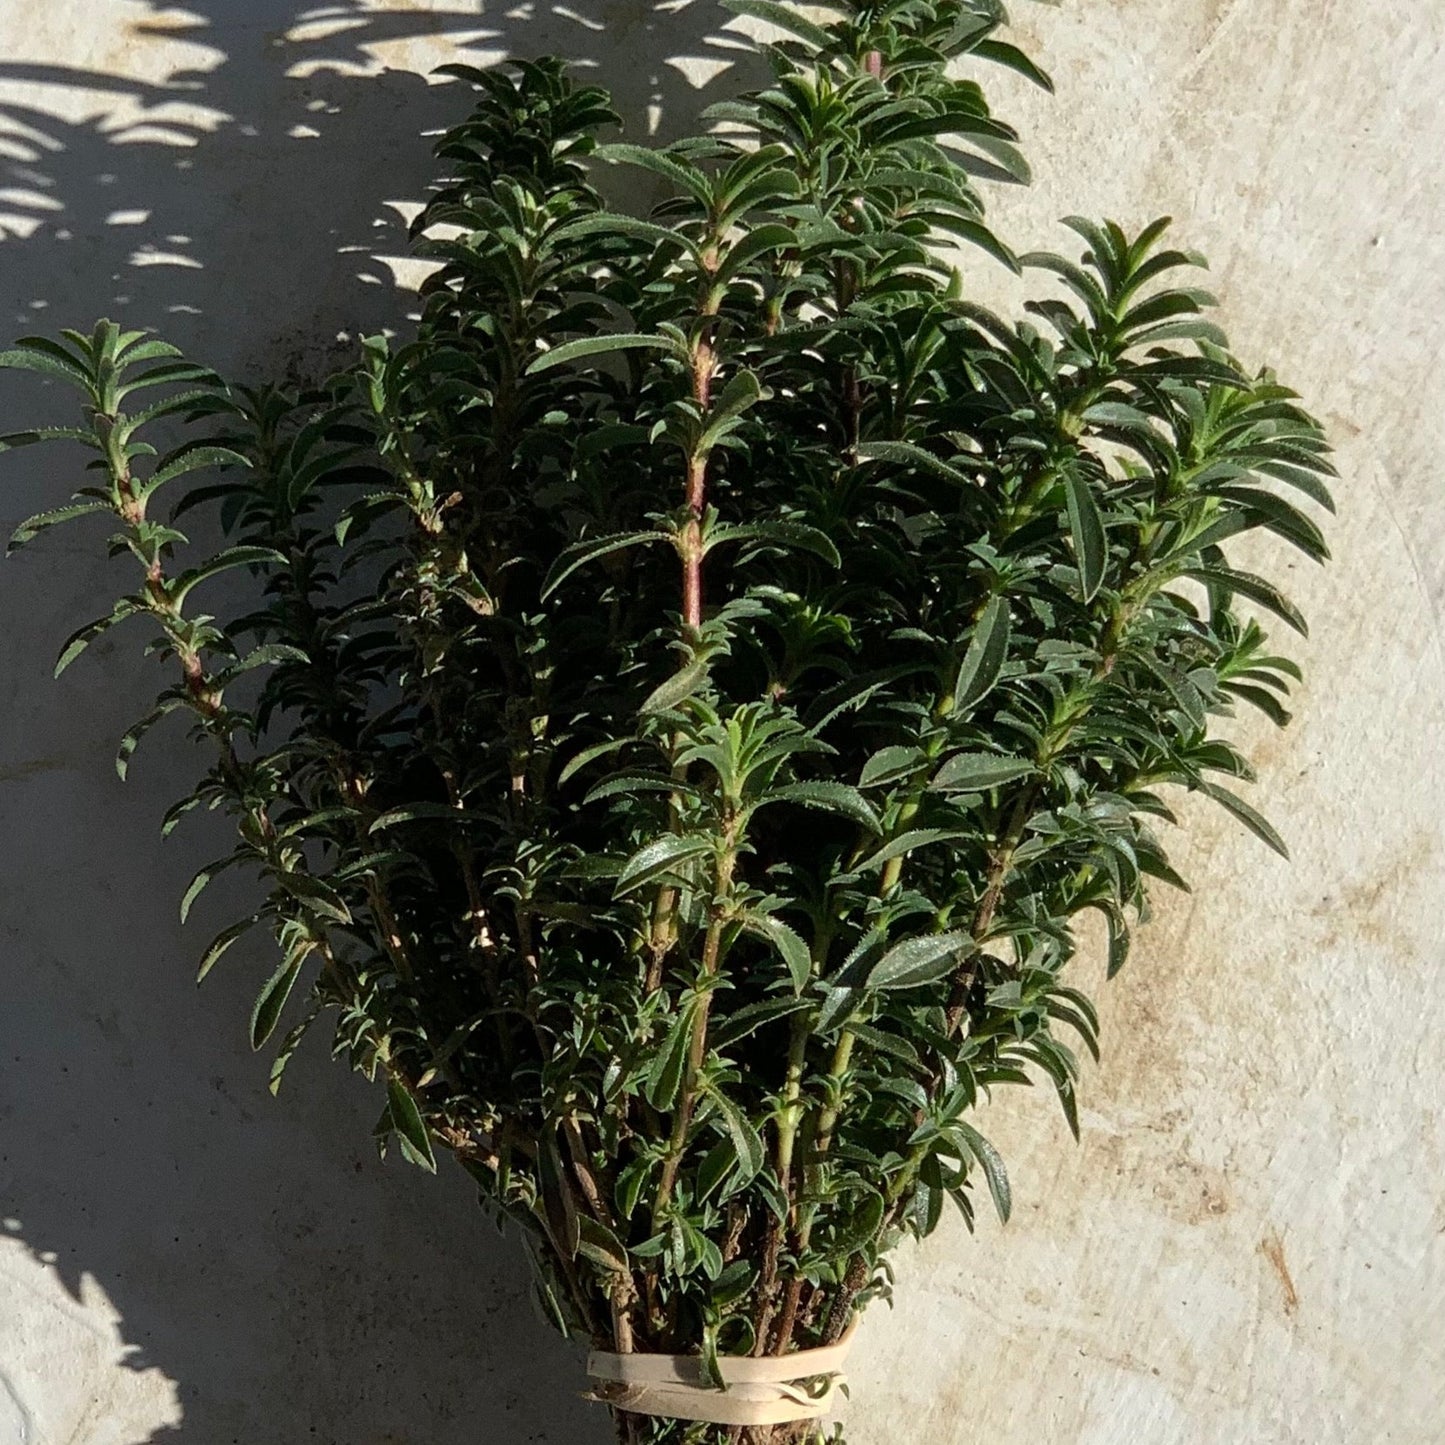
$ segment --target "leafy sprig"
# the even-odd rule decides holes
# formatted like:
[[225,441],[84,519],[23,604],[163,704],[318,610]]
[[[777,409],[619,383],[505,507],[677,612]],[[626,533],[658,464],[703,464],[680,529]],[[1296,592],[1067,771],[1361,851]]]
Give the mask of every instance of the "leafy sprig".
[[[1013,1201],[1003,1161],[969,1116],[995,1085],[1048,1080],[1077,1134],[1078,1048],[1098,1054],[1095,1007],[1066,977],[1082,914],[1102,913],[1117,973],[1153,882],[1183,886],[1161,844],[1171,788],[1205,793],[1279,852],[1282,838],[1235,789],[1250,763],[1219,731],[1242,705],[1281,725],[1296,665],[1272,651],[1256,613],[1305,627],[1275,583],[1229,560],[1235,538],[1260,531],[1322,561],[1331,469],[1320,428],[1270,373],[1250,374],[1230,355],[1189,252],[1167,248],[1163,220],[1136,234],[1075,218],[1076,253],[1015,255],[987,229],[979,177],[1026,176],[1016,137],[950,62],[974,58],[1047,79],[996,35],[1005,15],[991,0],[829,5],[821,22],[765,0],[735,0],[734,10],[775,27],[769,87],[712,109],[710,133],[661,148],[597,142],[614,121],[604,95],[550,61],[452,73],[477,91],[476,109],[436,147],[443,174],[414,231],[436,267],[410,340],[368,339],[354,365],[315,392],[230,388],[162,343],[115,327],[23,341],[0,359],[79,389],[85,422],[8,437],[87,446],[98,481],[16,531],[17,546],[56,525],[104,516],[141,569],[138,588],[65,646],[62,664],[120,620],[147,617],[178,678],[121,745],[122,771],[146,728],[180,712],[215,746],[213,765],[165,826],[198,805],[230,812],[238,848],[197,875],[184,910],[222,867],[256,868],[265,899],[204,951],[203,974],[253,925],[268,924],[281,950],[250,1021],[258,1048],[289,1020],[272,1084],[308,1029],[330,1011],[337,1053],[387,1086],[377,1137],[427,1168],[449,1149],[530,1241],[543,1306],[560,1327],[613,1349],[761,1355],[836,1341],[857,1309],[889,1290],[888,1250],[936,1227],[950,1199],[971,1225],[979,1184],[1005,1219]],[[968,299],[970,268],[998,261],[1051,276],[1056,289],[1010,321]],[[644,169],[669,195],[646,217],[608,208],[592,179],[602,165]],[[217,507],[227,547],[196,563],[176,520],[192,507]],[[248,579],[255,595],[227,618],[194,610],[221,571]],[[618,1412],[625,1440],[739,1439]],[[187,438],[162,456],[151,440],[180,418]]]

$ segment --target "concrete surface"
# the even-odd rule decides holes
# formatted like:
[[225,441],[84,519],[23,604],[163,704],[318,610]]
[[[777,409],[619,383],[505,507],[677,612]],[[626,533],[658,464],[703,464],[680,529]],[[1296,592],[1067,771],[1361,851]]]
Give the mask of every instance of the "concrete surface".
[[[1107,213],[1133,225],[1164,211],[1211,257],[1228,324],[1247,359],[1273,362],[1329,422],[1344,474],[1330,570],[1296,565],[1292,589],[1315,625],[1295,727],[1254,731],[1262,803],[1294,844],[1289,866],[1207,813],[1177,846],[1195,895],[1166,901],[1104,1005],[1105,1066],[1088,1078],[1081,1149],[1042,1093],[1001,1098],[986,1124],[1012,1163],[1018,1212],[1008,1229],[948,1230],[901,1258],[897,1307],[867,1320],[855,1355],[853,1445],[1433,1445],[1445,1432],[1445,1138],[1437,1038],[1444,1000],[1439,727],[1445,708],[1438,605],[1445,594],[1445,406],[1438,318],[1445,304],[1443,11],[1376,0],[1103,0],[1051,10],[1020,4],[1020,26],[1060,82],[1055,101],[995,81],[1002,108],[1025,128],[1038,184],[996,203],[997,220],[1016,245],[1059,244],[1058,213]],[[521,1262],[480,1220],[463,1182],[376,1164],[367,1137],[377,1101],[312,1047],[278,1102],[242,1039],[253,969],[232,960],[197,995],[190,963],[227,900],[182,932],[173,904],[205,842],[156,839],[168,777],[191,766],[175,739],[151,748],[124,789],[109,767],[113,741],[151,692],[124,636],[51,685],[53,643],[104,605],[107,572],[66,539],[0,570],[0,935],[0,1445],[602,1444],[605,1425],[576,1400],[572,1356],[530,1313]],[[11,332],[116,317],[160,327],[224,368],[313,362],[327,339],[392,317],[399,211],[427,171],[415,134],[456,112],[419,74],[445,58],[557,50],[602,66],[634,127],[672,130],[730,85],[715,7],[599,0],[480,13],[477,1],[304,5],[298,0],[197,0],[173,10],[135,0],[2,0],[0,21],[0,325]],[[69,478],[40,459],[6,466],[0,520],[11,522],[55,497]],[[38,397],[6,384],[1,425],[31,420]]]

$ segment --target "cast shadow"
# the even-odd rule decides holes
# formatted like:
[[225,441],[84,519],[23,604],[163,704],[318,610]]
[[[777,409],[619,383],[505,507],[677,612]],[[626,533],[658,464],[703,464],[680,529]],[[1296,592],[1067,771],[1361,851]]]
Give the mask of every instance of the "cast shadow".
[[[277,1102],[243,1037],[251,996],[269,963],[236,950],[198,996],[188,981],[209,932],[240,913],[241,892],[207,901],[206,916],[182,932],[175,905],[196,862],[225,852],[225,833],[204,826],[163,847],[156,835],[163,806],[188,787],[197,759],[175,733],[150,744],[124,789],[109,766],[116,735],[144,710],[161,679],[121,630],[53,685],[48,679],[56,644],[129,584],[83,536],[56,536],[0,571],[5,627],[0,699],[0,1219],[0,1445],[160,1445],[423,1445],[601,1442],[609,1433],[602,1413],[578,1400],[581,1361],[534,1316],[519,1252],[491,1234],[458,1170],[437,1181],[375,1158],[369,1138],[377,1100],[312,1040]],[[429,172],[429,133],[466,112],[466,91],[419,75],[445,60],[560,53],[612,84],[630,135],[685,130],[708,100],[741,84],[716,4],[613,0],[518,4],[502,13],[409,0],[191,0],[181,9],[149,0],[17,0],[0,25],[0,329],[13,334],[87,326],[99,315],[153,329],[232,375],[321,371],[350,337],[406,322],[394,261],[404,250],[404,201],[421,198]],[[58,503],[75,486],[75,456],[25,452],[0,468],[0,523]],[[68,418],[72,400],[13,373],[0,390],[0,430]],[[710,79],[696,87],[674,62],[691,56]]]

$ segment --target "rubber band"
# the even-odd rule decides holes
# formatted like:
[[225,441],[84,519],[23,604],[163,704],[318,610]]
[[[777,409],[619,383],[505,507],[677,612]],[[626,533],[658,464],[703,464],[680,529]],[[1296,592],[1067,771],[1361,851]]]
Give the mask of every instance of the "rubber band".
[[855,1326],[851,1324],[846,1334],[835,1344],[781,1356],[755,1357],[718,1357],[718,1368],[725,1385],[721,1390],[706,1380],[697,1355],[617,1354],[593,1351],[588,1358],[587,1371],[592,1387],[588,1397],[629,1413],[700,1422],[746,1426],[779,1424],[819,1419],[829,1413],[846,1381],[843,1369]]

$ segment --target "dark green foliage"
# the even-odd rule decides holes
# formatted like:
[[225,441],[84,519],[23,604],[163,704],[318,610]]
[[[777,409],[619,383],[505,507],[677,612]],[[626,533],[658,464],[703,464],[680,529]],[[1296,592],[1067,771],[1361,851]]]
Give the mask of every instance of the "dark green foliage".
[[[560,1326],[611,1348],[760,1354],[830,1341],[888,1282],[884,1254],[901,1236],[928,1234],[950,1200],[971,1223],[980,1184],[1006,1217],[1011,1196],[1002,1161],[967,1116],[992,1085],[1049,1080],[1076,1131],[1076,1046],[1097,1052],[1094,1006],[1064,979],[1081,913],[1103,913],[1117,971],[1151,878],[1179,884],[1152,829],[1171,786],[1209,793],[1276,849],[1278,835],[1219,779],[1249,778],[1246,758],[1210,730],[1243,703],[1279,723],[1294,665],[1270,652],[1252,609],[1304,626],[1271,582],[1229,562],[1228,541],[1256,529],[1323,559],[1319,528],[1288,496],[1328,506],[1326,444],[1288,390],[1237,366],[1161,221],[1138,235],[1076,219],[1074,252],[1020,257],[1060,283],[1017,324],[970,303],[950,243],[1015,263],[985,225],[974,175],[1026,175],[1011,132],[944,62],[969,54],[1044,78],[995,35],[1003,10],[986,0],[830,5],[822,26],[759,0],[732,8],[784,26],[770,89],[714,108],[712,133],[660,150],[594,143],[611,122],[605,97],[548,62],[457,75],[480,91],[476,112],[437,147],[446,173],[415,229],[438,266],[414,340],[368,340],[355,366],[317,394],[228,389],[160,343],[115,328],[22,343],[0,360],[72,381],[86,394],[85,426],[9,438],[71,437],[96,451],[96,480],[70,507],[24,524],[15,543],[71,518],[109,515],[143,580],[61,658],[125,617],[148,616],[181,677],[121,747],[122,770],[143,728],[181,711],[218,744],[217,763],[166,824],[193,806],[225,808],[238,822],[238,851],[199,873],[186,907],[218,868],[244,862],[266,880],[265,903],[206,950],[202,973],[250,926],[271,928],[281,955],[250,1020],[257,1048],[288,1025],[274,1078],[308,1025],[330,1010],[337,1054],[388,1085],[378,1135],[429,1169],[439,1144],[469,1168],[490,1208],[526,1226],[547,1311]],[[648,170],[671,196],[649,218],[609,213],[588,177],[600,161]],[[183,535],[154,516],[161,487],[187,508],[218,504],[228,549],[185,568]],[[255,610],[224,621],[203,614],[208,579],[231,567],[255,578]],[[189,417],[195,439],[161,458],[143,438],[171,414]],[[623,1418],[628,1439],[713,1439],[720,1433]]]

